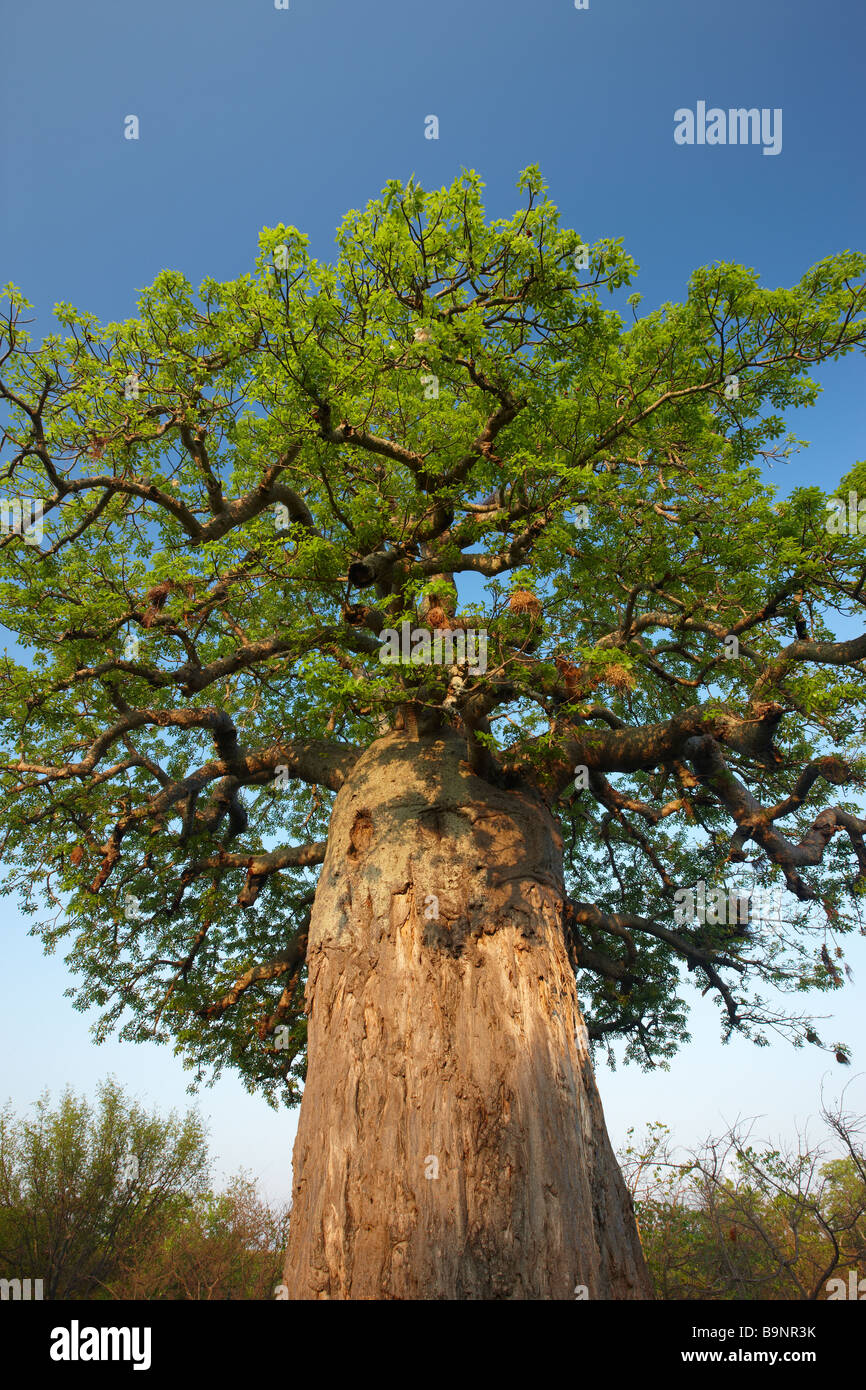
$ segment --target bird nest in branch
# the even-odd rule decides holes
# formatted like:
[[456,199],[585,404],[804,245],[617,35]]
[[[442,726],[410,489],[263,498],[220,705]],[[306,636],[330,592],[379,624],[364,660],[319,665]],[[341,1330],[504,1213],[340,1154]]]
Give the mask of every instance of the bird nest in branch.
[[521,614],[528,613],[534,617],[539,616],[542,611],[541,603],[535,594],[530,591],[517,589],[510,595],[509,608],[514,613]]

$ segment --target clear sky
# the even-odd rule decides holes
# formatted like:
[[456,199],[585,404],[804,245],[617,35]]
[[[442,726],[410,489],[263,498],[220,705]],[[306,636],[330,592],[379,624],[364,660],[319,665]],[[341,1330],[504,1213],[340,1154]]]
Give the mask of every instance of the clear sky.
[[[721,258],[756,267],[768,285],[791,283],[823,255],[866,246],[863,80],[866,16],[861,0],[725,0],[592,0],[584,11],[568,0],[294,0],[278,11],[273,0],[5,1],[2,8],[3,78],[0,88],[0,281],[14,280],[37,306],[37,331],[49,328],[51,306],[61,299],[111,320],[133,313],[136,293],[164,267],[180,269],[196,284],[206,275],[231,279],[252,266],[260,227],[286,221],[310,235],[314,253],[327,258],[343,213],[377,195],[388,178],[415,175],[427,187],[449,182],[466,166],[485,179],[491,216],[517,207],[516,176],[529,163],[539,163],[566,222],[588,240],[621,236],[639,265],[644,310],[682,295],[691,269]],[[740,1115],[764,1115],[766,1132],[789,1135],[817,1109],[822,1076],[835,1094],[842,1070],[813,1051],[719,1044],[715,1008],[701,1000],[693,1021],[694,1043],[664,1075],[600,1068],[599,1080],[614,1143],[633,1125],[663,1119],[685,1143]],[[88,1023],[63,996],[69,978],[61,959],[45,959],[7,898],[0,905],[0,1095],[25,1105],[45,1086],[89,1090],[109,1069],[144,1099],[164,1107],[185,1105],[187,1074],[166,1049],[90,1043]],[[791,420],[813,447],[768,476],[785,492],[796,481],[829,486],[866,454],[863,358],[851,356],[821,374],[826,389],[817,407]],[[200,1096],[223,1171],[245,1164],[275,1197],[286,1195],[295,1116],[275,1113],[226,1078]],[[674,111],[709,106],[782,110],[782,151],[766,156],[760,146],[681,146],[674,142]],[[848,1098],[866,1111],[866,1051],[863,1022],[866,942],[852,949],[855,985],[818,1003],[837,1020],[822,1031],[853,1044],[855,1081]],[[124,139],[124,121],[137,115],[140,139]],[[425,117],[438,116],[439,139],[425,139]]]

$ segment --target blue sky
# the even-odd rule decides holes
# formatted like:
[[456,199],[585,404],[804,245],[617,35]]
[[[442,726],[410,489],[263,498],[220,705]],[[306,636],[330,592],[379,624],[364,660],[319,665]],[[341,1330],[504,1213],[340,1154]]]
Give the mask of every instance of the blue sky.
[[[292,0],[285,11],[269,0],[151,0],[141,5],[94,0],[84,6],[46,1],[6,8],[0,116],[0,280],[14,280],[37,306],[37,331],[49,328],[51,305],[63,299],[111,320],[133,312],[136,292],[167,266],[191,278],[232,278],[252,266],[260,227],[286,221],[309,234],[314,253],[326,258],[342,215],[378,193],[388,178],[415,175],[427,187],[449,182],[466,166],[484,177],[491,216],[516,207],[515,177],[529,163],[539,163],[566,222],[588,239],[622,236],[639,265],[643,308],[681,297],[691,269],[721,258],[754,266],[769,285],[790,283],[827,253],[866,247],[862,61],[866,10],[848,0],[734,0],[711,6],[688,0],[594,0],[581,12],[568,0],[440,0],[434,5],[396,0]],[[618,1143],[629,1125],[662,1118],[685,1143],[738,1114],[765,1114],[768,1132],[791,1134],[817,1107],[822,1076],[837,1089],[840,1072],[818,1054],[719,1042],[715,1011],[705,1000],[694,1015],[694,1044],[666,1074],[599,1070],[610,1131]],[[6,899],[0,907],[4,967],[0,973],[0,1041],[6,1062],[0,1092],[25,1105],[46,1085],[89,1090],[110,1069],[140,1095],[165,1107],[185,1104],[186,1073],[166,1049],[90,1044],[86,1022],[62,996],[69,979],[61,959],[46,959]],[[768,476],[782,489],[808,481],[828,488],[866,453],[866,402],[862,358],[849,357],[820,375],[826,389],[817,407],[791,421],[813,447]],[[200,1096],[223,1170],[246,1164],[276,1197],[287,1191],[294,1116],[274,1114],[227,1078]],[[684,147],[674,144],[674,111],[702,101],[711,106],[783,109],[783,144],[776,157],[755,146]],[[866,980],[866,942],[852,952],[856,986],[819,1004],[837,1020],[824,1031],[854,1045],[856,1072],[864,1067],[861,991]],[[124,140],[124,118],[138,116],[140,139]],[[425,117],[439,117],[439,140],[424,139]],[[866,1111],[866,1081],[859,1081],[849,1097]]]

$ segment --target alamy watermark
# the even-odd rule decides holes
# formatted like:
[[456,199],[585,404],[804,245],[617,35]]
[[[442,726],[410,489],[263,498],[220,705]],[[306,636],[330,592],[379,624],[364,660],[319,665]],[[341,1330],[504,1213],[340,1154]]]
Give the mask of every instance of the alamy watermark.
[[825,530],[832,535],[849,535],[866,534],[866,498],[860,499],[856,491],[849,490],[847,505],[843,499],[830,498],[824,503],[828,514],[825,520]]
[[749,891],[719,887],[708,887],[704,880],[699,880],[695,887],[676,890],[674,896],[674,920],[677,925],[683,925],[695,920],[704,925],[747,925],[777,921],[781,926],[781,889],[763,890],[759,888]]
[[706,101],[697,101],[695,112],[688,108],[678,108],[674,114],[674,141],[679,145],[763,145],[763,155],[778,155],[782,150],[782,108],[707,108]]
[[828,1301],[845,1300],[861,1301],[866,1300],[866,1278],[859,1278],[859,1270],[849,1269],[847,1282],[841,1277],[830,1278],[825,1285]]
[[16,1278],[12,1279],[0,1278],[0,1301],[40,1301],[44,1299],[43,1289],[44,1279],[32,1279],[28,1277],[24,1279]]
[[56,1326],[51,1332],[50,1359],[57,1362],[82,1361],[121,1361],[130,1362],[134,1371],[150,1369],[151,1363],[152,1333],[151,1327],[131,1326],[81,1326],[78,1319],[72,1319],[69,1326]]
[[40,499],[22,498],[1,498],[0,503],[0,535],[18,534],[29,544],[39,546],[44,534],[43,519],[43,503]]
[[487,630],[438,628],[432,633],[426,628],[413,629],[410,620],[402,622],[399,633],[396,629],[386,628],[378,635],[383,644],[379,652],[379,660],[384,664],[399,664],[404,661],[414,665],[467,665],[470,675],[485,674],[487,667]]

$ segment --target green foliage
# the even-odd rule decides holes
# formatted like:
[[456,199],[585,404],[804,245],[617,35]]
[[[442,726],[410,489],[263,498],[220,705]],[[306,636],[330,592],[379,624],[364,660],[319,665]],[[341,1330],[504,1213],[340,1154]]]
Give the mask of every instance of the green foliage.
[[42,1278],[46,1299],[100,1297],[132,1248],[139,1248],[179,1221],[205,1191],[209,1165],[205,1129],[194,1111],[184,1116],[151,1114],[129,1099],[113,1079],[100,1086],[94,1106],[68,1089],[53,1108],[46,1092],[35,1104],[33,1117],[19,1117],[8,1104],[0,1114],[0,1278]]
[[118,1273],[108,1288],[111,1298],[219,1300],[228,1299],[272,1299],[281,1283],[283,1259],[288,1230],[288,1208],[271,1207],[259,1197],[255,1182],[239,1173],[221,1193],[208,1192],[198,1197],[179,1219],[170,1223],[148,1243],[130,1248],[118,1261]]
[[[762,806],[784,801],[799,770],[831,751],[846,761],[843,779],[820,777],[784,817],[786,844],[796,846],[825,806],[855,812],[864,768],[862,658],[780,657],[802,629],[818,645],[863,611],[864,537],[827,534],[823,492],[803,488],[781,503],[761,481],[756,460],[794,450],[783,416],[818,397],[809,368],[863,346],[863,255],[827,256],[791,288],[765,289],[752,269],[721,262],[693,273],[684,300],[638,317],[639,294],[623,298],[638,269],[618,239],[587,245],[561,222],[537,168],[520,176],[524,205],[510,218],[488,221],[474,172],[432,193],[397,181],[340,226],[334,264],[315,260],[302,233],[282,225],[263,231],[252,272],[194,290],[181,274],[166,270],[142,293],[135,318],[107,325],[65,303],[56,307],[59,329],[33,348],[26,333],[27,302],[13,285],[5,289],[3,495],[44,498],[47,539],[40,549],[11,534],[0,539],[0,606],[15,643],[0,668],[5,890],[19,892],[49,950],[63,941],[81,981],[76,1006],[102,1010],[97,1033],[173,1041],[199,1079],[230,1064],[271,1099],[297,1100],[304,1074],[303,943],[318,858],[272,865],[268,854],[326,836],[332,794],[360,749],[409,718],[455,722],[491,775],[536,780],[562,815],[571,896],[603,907],[609,919],[582,934],[605,969],[577,968],[594,1040],[626,1039],[630,1058],[657,1066],[687,1039],[682,966],[704,987],[711,967],[737,995],[718,993],[725,1033],[740,1027],[763,1045],[775,1028],[810,1041],[807,1020],[778,1011],[776,992],[839,987],[838,941],[861,921],[850,844],[837,835],[804,877],[779,848],[748,860],[756,886],[789,889],[783,932],[757,926],[748,945],[714,942],[714,963],[689,960],[697,938],[610,927],[609,913],[669,923],[674,888],[740,873],[722,779],[699,785],[681,756],[619,757],[625,732],[671,723],[699,704],[708,738],[724,716],[748,729],[774,701],[784,709],[771,758],[726,745],[728,792],[743,779]],[[419,619],[419,602],[435,592],[450,595],[490,640],[488,672],[468,678],[456,697],[447,670],[378,661],[380,630]],[[569,760],[578,757],[615,781],[571,794]],[[538,596],[539,614],[508,606],[516,589]],[[723,640],[738,633],[740,659],[724,659]]]

